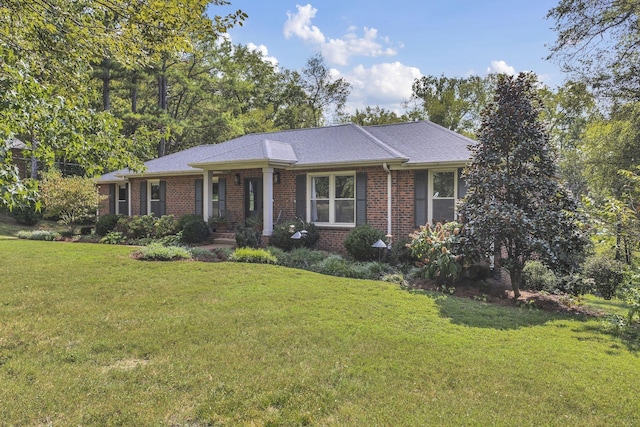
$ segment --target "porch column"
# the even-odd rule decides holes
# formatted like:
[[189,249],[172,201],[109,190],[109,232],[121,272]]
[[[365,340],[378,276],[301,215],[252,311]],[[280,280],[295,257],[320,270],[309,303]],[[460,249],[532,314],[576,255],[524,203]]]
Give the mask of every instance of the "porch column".
[[263,173],[263,236],[271,236],[273,231],[273,167],[266,167],[262,169]]
[[211,215],[212,207],[212,171],[204,171],[203,176],[203,218],[206,222]]

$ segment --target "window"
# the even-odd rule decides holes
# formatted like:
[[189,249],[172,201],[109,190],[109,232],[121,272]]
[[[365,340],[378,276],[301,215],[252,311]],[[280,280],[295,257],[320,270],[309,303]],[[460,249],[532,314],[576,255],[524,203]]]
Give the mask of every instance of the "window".
[[160,200],[160,182],[158,181],[149,181],[149,186],[150,202],[159,202]]
[[119,185],[118,198],[118,202],[126,202],[127,198],[127,189],[126,185]]
[[342,173],[340,174],[310,175],[308,180],[309,184],[309,220],[316,223],[342,225],[355,225],[355,174],[351,173]]
[[128,214],[128,186],[125,184],[121,185],[118,185],[118,189],[116,205],[117,212],[115,213],[126,215]]
[[431,191],[430,191],[432,202],[430,205],[430,217],[433,223],[453,221],[455,218],[455,204],[457,187],[455,171],[433,171],[429,182],[431,186]]
[[221,216],[220,213],[220,192],[219,183],[216,178],[214,182],[212,184],[212,216],[217,217]]

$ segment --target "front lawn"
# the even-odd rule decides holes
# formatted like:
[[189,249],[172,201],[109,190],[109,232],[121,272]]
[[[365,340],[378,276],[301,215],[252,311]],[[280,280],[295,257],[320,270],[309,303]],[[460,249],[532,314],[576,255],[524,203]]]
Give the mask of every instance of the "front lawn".
[[409,292],[389,283],[338,278],[270,265],[226,263],[171,262],[167,263],[135,261],[129,257],[131,247],[13,240],[0,242],[0,420],[7,425],[514,425],[639,425],[640,403],[635,392],[640,379],[638,354],[602,331],[601,320],[591,320],[521,308],[501,307],[435,293]]

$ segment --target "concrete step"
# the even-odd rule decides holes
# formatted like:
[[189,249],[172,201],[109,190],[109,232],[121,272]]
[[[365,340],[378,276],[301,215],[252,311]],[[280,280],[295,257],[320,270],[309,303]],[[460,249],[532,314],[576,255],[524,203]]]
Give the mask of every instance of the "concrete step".
[[228,247],[235,248],[236,244],[235,236],[234,238],[222,237],[215,237],[213,240],[213,245],[218,246],[223,246]]

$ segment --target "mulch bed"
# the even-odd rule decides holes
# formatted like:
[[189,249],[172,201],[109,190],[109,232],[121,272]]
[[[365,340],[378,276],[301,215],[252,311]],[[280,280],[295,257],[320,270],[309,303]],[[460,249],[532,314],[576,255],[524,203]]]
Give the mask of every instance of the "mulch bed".
[[536,309],[552,312],[584,315],[598,317],[605,315],[603,311],[588,307],[577,303],[575,297],[521,290],[519,299],[514,299],[514,293],[510,286],[495,279],[488,279],[480,284],[474,281],[462,280],[455,282],[452,286],[448,286],[443,289],[442,285],[430,280],[419,279],[411,283],[410,287],[418,289],[440,292],[463,298],[468,298],[502,306],[515,306],[529,304]]

